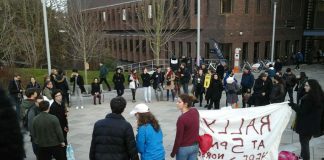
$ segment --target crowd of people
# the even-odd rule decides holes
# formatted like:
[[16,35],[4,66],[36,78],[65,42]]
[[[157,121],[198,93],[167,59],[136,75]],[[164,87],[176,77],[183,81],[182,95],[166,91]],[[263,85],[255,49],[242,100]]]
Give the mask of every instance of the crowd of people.
[[[176,135],[172,151],[170,156],[180,160],[184,159],[188,160],[196,159],[198,154],[199,118],[198,106],[203,108],[204,99],[206,102],[205,109],[219,109],[223,91],[226,96],[226,104],[237,109],[240,96],[242,100],[242,108],[254,106],[262,106],[272,103],[279,103],[285,101],[286,93],[289,97],[289,104],[297,113],[294,128],[299,135],[301,146],[301,157],[305,160],[309,160],[309,142],[312,137],[323,135],[322,129],[324,96],[323,90],[317,81],[313,79],[308,79],[305,72],[300,72],[299,76],[295,75],[289,67],[283,74],[280,66],[270,66],[268,70],[259,74],[258,79],[254,78],[250,68],[244,68],[241,81],[237,80],[236,74],[230,69],[225,72],[224,67],[220,64],[215,71],[207,69],[205,65],[195,68],[191,74],[185,63],[181,63],[180,67],[175,69],[168,67],[164,73],[158,66],[153,74],[149,74],[147,68],[139,75],[135,69],[131,70],[126,80],[121,68],[117,68],[112,80],[118,96],[110,101],[111,112],[105,118],[96,122],[93,130],[89,156],[91,160],[110,159],[139,159],[138,152],[141,160],[165,159],[165,151],[163,145],[163,133],[158,121],[147,105],[152,104],[151,89],[152,85],[157,101],[164,101],[164,92],[166,91],[166,101],[176,101],[181,114],[176,123]],[[67,78],[62,70],[53,70],[52,74],[46,78],[43,88],[32,77],[25,91],[21,86],[20,77],[17,73],[9,84],[8,90],[11,98],[16,107],[17,125],[30,133],[33,150],[37,158],[41,160],[49,160],[53,157],[58,160],[66,160],[67,135],[69,131],[68,119],[69,93],[69,87]],[[122,115],[127,104],[123,96],[125,87],[124,82],[127,81],[132,94],[132,102],[136,102],[136,91],[139,86],[143,86],[145,103],[137,104],[131,113],[137,118],[137,133],[135,137],[132,127]],[[102,91],[100,87],[101,82],[106,82],[108,90],[112,90],[105,77],[108,71],[101,65],[99,78],[95,78],[90,86],[94,104],[101,103],[101,95]],[[77,70],[73,70],[70,79],[73,87],[73,91],[82,103],[82,93],[86,92],[83,79]],[[191,80],[193,89],[189,92],[189,84]],[[298,92],[295,100],[293,96],[294,91]],[[22,143],[19,135],[17,143]],[[16,155],[23,157],[25,152],[21,151],[22,155]],[[27,99],[23,98],[23,90]],[[1,98],[5,97],[0,91]],[[12,105],[6,101],[5,105]]]

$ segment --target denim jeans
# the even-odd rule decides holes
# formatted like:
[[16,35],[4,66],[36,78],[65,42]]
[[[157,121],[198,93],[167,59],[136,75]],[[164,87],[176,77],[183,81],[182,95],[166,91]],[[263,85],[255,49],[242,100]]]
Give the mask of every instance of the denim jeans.
[[299,137],[300,142],[301,146],[301,152],[300,156],[304,159],[302,160],[310,160],[310,156],[309,141],[310,141],[312,136],[310,135],[306,135],[300,134]]
[[149,86],[147,87],[142,87],[144,88],[144,92],[145,102],[151,102],[151,87]]
[[[160,82],[157,86],[156,90],[155,88],[155,93],[157,101],[163,101],[163,88],[161,83]],[[159,93],[160,91],[160,96],[158,95]]]
[[183,85],[182,83],[183,90],[185,94],[188,94],[189,92],[188,87],[188,83],[184,83]]
[[197,160],[198,152],[199,151],[198,144],[195,144],[191,146],[181,147],[180,147],[177,154],[176,155],[176,160]]

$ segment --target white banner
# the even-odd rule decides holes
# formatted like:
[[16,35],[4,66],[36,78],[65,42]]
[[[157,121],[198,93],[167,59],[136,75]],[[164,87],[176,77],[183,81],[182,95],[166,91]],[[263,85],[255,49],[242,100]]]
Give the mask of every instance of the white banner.
[[212,142],[207,145],[209,149],[204,155],[200,150],[199,155],[199,159],[204,160],[216,159],[231,160],[278,160],[278,149],[281,139],[281,137],[290,119],[292,111],[287,102],[284,103],[274,104],[261,107],[246,108],[238,109],[212,110],[214,111],[206,110],[200,110],[200,129],[199,133],[200,137],[205,142]]

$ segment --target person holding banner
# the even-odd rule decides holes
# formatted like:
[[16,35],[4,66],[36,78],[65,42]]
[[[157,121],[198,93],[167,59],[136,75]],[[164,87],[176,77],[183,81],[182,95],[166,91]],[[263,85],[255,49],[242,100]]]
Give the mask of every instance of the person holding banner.
[[309,79],[305,84],[304,88],[305,90],[305,95],[301,99],[299,105],[291,101],[289,104],[296,113],[295,131],[299,134],[299,138],[301,146],[301,152],[300,156],[305,160],[310,160],[309,142],[313,136],[316,137],[322,136],[324,132],[323,123],[323,116],[324,106],[323,108],[324,100],[324,93],[322,89],[317,80]]
[[196,108],[193,108],[193,102],[195,98],[192,96],[187,95],[189,94],[183,94],[179,96],[177,103],[178,108],[181,112],[182,113],[179,117],[177,121],[176,137],[175,138],[173,149],[171,153],[172,158],[176,156],[176,160],[196,160],[198,155],[199,147],[198,149],[199,129],[199,113]]

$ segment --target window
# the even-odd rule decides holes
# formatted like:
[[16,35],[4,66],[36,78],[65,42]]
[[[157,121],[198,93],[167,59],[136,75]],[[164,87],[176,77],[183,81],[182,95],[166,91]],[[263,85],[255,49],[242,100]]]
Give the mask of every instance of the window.
[[142,40],[142,52],[145,53],[146,53],[146,40]]
[[128,46],[127,48],[127,39],[124,39],[124,50],[127,50]]
[[210,7],[210,0],[207,0],[206,13],[206,15],[209,15]]
[[290,45],[290,40],[286,40],[285,45],[285,56],[288,56],[290,52],[290,48],[291,50]]
[[132,53],[134,49],[133,46],[134,48],[133,43],[133,39],[130,39],[130,50]]
[[102,12],[103,14],[103,20],[105,23],[107,19],[106,16],[106,12]]
[[269,57],[271,48],[270,43],[270,41],[266,41],[265,44],[265,53],[264,58],[267,59],[271,59]]
[[[165,46],[165,58],[168,59],[169,59],[168,45],[168,43],[166,43]],[[176,53],[171,53],[174,54]]]
[[171,45],[172,49],[172,53],[175,53],[175,41],[172,41],[171,43],[172,47]]
[[181,42],[179,42],[179,54],[182,55],[183,55],[183,43]]
[[205,43],[205,56],[206,58],[210,58],[210,47],[209,43]]
[[127,11],[128,13],[128,20],[131,20],[132,19],[132,15],[133,15],[131,7],[128,7]]
[[300,50],[300,45],[299,40],[295,40],[294,51],[293,52],[301,51]]
[[268,14],[272,14],[273,5],[272,0],[268,0]]
[[190,7],[189,9],[190,5],[190,1],[189,3],[188,0],[183,0],[183,7],[184,5],[183,9],[184,11],[183,12],[183,16],[187,17],[185,16],[189,15],[189,11]]
[[136,40],[135,42],[136,48],[136,52],[139,52],[140,47],[139,40]]
[[248,59],[248,42],[243,42],[242,56],[242,59],[243,61]]
[[152,16],[152,5],[148,5],[148,18],[150,18],[151,20]]
[[256,0],[256,13],[259,14],[260,14],[261,10],[261,2],[260,1],[262,0]]
[[[191,42],[187,42],[187,56],[190,55],[191,55]],[[182,56],[181,54],[180,56]]]
[[275,60],[277,58],[279,58],[280,49],[281,45],[280,47],[280,41],[276,41],[275,44],[274,56]]
[[122,20],[125,21],[126,19],[127,14],[126,13],[126,9],[122,9]]
[[198,11],[198,0],[194,0],[194,14],[197,15]]
[[294,8],[294,2],[293,4],[294,0],[290,0],[288,1],[289,3],[288,2],[289,10],[289,15],[292,15]]
[[245,8],[244,13],[247,14],[249,13],[249,0],[245,0]]
[[254,51],[253,58],[253,62],[257,62],[258,60],[259,54],[259,50],[260,42],[255,42],[254,45]]
[[221,5],[221,14],[230,13],[234,12],[233,11],[233,0],[222,0],[220,1],[221,3],[220,7]]

